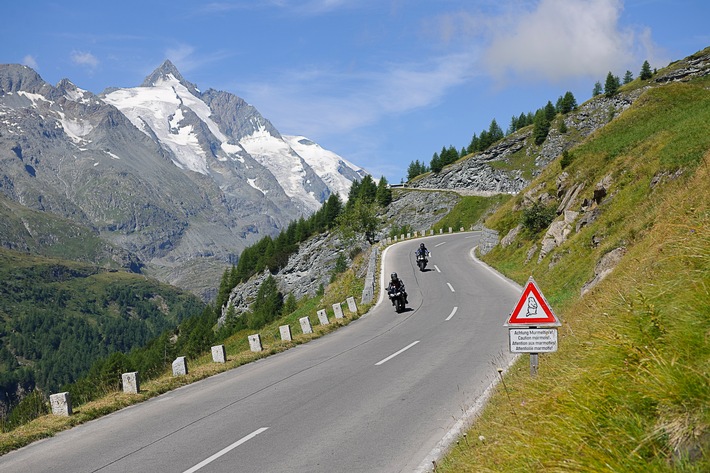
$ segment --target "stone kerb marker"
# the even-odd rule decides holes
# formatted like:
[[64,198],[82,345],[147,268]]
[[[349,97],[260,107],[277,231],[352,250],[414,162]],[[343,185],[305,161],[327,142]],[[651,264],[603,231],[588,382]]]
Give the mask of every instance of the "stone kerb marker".
[[308,317],[303,317],[299,319],[299,321],[301,328],[303,334],[309,334],[313,333],[312,327],[310,321]]
[[333,303],[333,308],[336,320],[337,319],[342,319],[344,316],[341,305],[340,303],[335,303],[334,305]]
[[221,363],[226,363],[226,351],[224,345],[218,345],[211,347],[212,358],[214,362]]
[[347,302],[348,308],[351,313],[355,313],[357,312],[357,308],[356,303],[354,297],[353,298],[352,296],[347,298]]
[[122,385],[124,393],[134,394],[138,394],[140,390],[138,376],[138,372],[130,372],[122,374]]
[[251,352],[261,352],[262,350],[262,346],[259,334],[255,334],[248,336],[248,337],[250,348]]
[[317,311],[317,315],[320,323],[322,325],[328,325],[329,323],[325,309],[322,309]]
[[281,339],[283,341],[292,341],[292,337],[291,330],[289,325],[283,325],[279,327]]
[[173,376],[188,375],[188,369],[186,359],[184,356],[182,356],[175,359],[172,364]]
[[72,414],[71,397],[69,392],[64,392],[50,395],[50,401],[52,413],[53,415],[62,416],[71,416]]

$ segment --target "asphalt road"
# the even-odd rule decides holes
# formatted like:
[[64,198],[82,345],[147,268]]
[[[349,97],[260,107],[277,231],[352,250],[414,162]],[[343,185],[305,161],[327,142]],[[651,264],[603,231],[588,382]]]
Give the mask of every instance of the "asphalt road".
[[[522,290],[472,258],[471,251],[478,241],[478,232],[437,236],[403,242],[389,247],[384,253],[384,276],[396,271],[404,281],[409,295],[408,311],[398,315],[386,298],[365,316],[334,333],[284,352],[190,385],[56,435],[0,457],[0,472],[69,472],[74,473],[161,472],[408,472],[425,470],[464,421],[481,402],[482,396],[511,360],[504,323]],[[433,254],[426,272],[419,272],[412,253],[423,240]]]

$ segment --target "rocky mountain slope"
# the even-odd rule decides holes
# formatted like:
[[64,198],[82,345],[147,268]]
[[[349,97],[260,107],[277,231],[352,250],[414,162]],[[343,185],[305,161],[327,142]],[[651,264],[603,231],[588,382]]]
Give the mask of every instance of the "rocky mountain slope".
[[440,173],[429,173],[408,183],[409,187],[427,189],[448,189],[471,195],[489,195],[499,193],[516,194],[529,185],[550,163],[564,152],[576,146],[628,108],[649,88],[675,81],[682,81],[708,74],[707,59],[702,55],[679,61],[656,76],[649,84],[608,97],[603,94],[590,99],[571,112],[554,120],[546,140],[540,145],[535,145],[532,135],[532,126],[524,128],[508,136],[485,151],[472,155],[446,167]]
[[[35,71],[21,65],[0,65],[0,192],[11,202],[64,219],[68,225],[80,225],[112,247],[124,249],[126,254],[120,259],[113,258],[114,264],[142,272],[210,299],[224,267],[236,261],[241,250],[266,235],[275,235],[291,221],[313,212],[334,192],[346,197],[351,181],[362,177],[366,172],[336,155],[313,144],[308,147],[308,158],[302,157],[256,109],[237,96],[212,89],[202,92],[184,78],[168,60],[135,88],[107,90],[99,96],[82,89],[65,79],[54,87],[43,81]],[[0,230],[0,245],[10,248],[18,246],[14,235]],[[304,147],[308,140],[302,137],[293,144]]]

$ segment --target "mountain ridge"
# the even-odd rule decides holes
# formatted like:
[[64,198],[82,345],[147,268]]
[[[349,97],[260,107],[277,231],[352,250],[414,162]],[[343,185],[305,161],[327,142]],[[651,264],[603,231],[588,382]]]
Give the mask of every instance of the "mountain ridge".
[[[346,178],[330,179],[328,185],[282,138],[278,130],[251,105],[231,93],[208,89],[204,94],[182,76],[168,59],[135,88],[108,88],[98,96],[63,78],[55,87],[47,83],[33,69],[18,65],[0,65],[0,190],[7,198],[32,209],[52,213],[85,226],[110,244],[131,251],[143,272],[196,293],[206,301],[214,296],[214,287],[225,267],[236,262],[240,251],[265,235],[275,235],[290,222],[315,211],[335,191],[346,198],[350,182],[366,173],[333,153],[327,157],[354,169]],[[239,141],[247,140],[257,156],[250,154]],[[7,247],[12,243],[0,233],[0,243]]]

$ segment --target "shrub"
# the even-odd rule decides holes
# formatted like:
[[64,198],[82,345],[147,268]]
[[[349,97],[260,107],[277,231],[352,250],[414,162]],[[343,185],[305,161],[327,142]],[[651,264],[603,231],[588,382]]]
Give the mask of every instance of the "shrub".
[[549,226],[556,217],[556,211],[554,207],[545,207],[541,202],[536,202],[531,206],[523,211],[522,220],[522,225],[528,230],[534,233],[537,233]]

